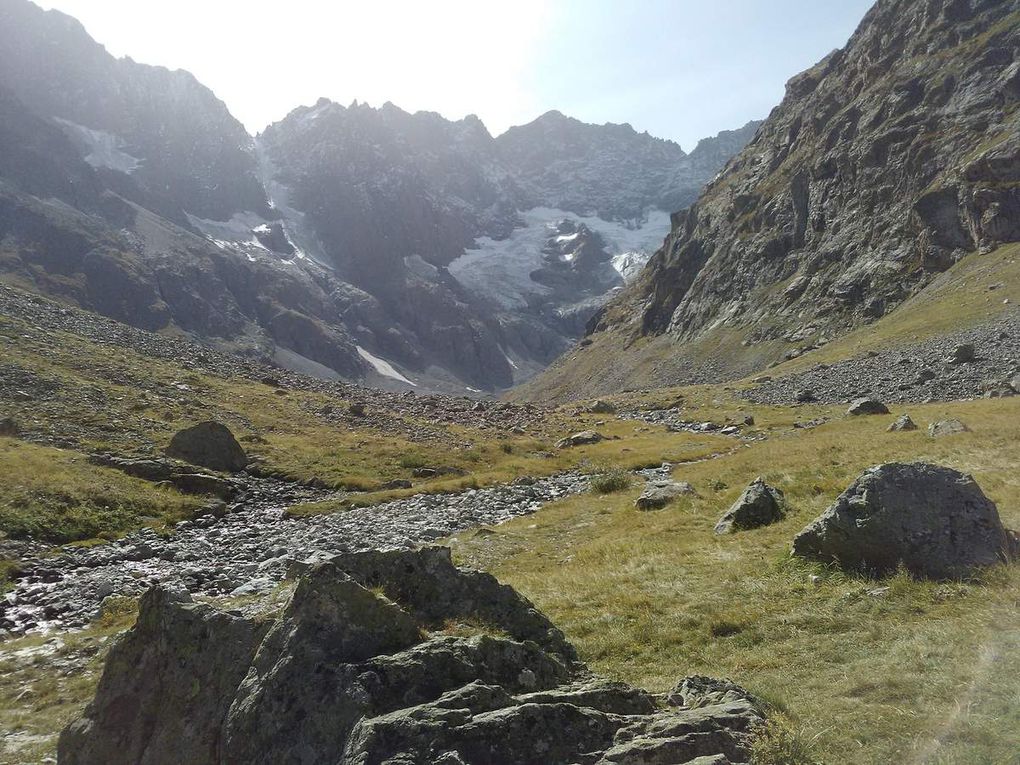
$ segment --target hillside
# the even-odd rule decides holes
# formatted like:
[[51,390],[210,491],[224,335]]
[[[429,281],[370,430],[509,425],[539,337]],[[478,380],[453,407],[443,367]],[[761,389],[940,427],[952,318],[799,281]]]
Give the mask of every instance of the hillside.
[[[1018,181],[1020,11],[1009,1],[976,5],[882,0],[869,12],[846,46],[788,82],[784,101],[773,110],[752,141],[706,189],[696,203],[674,216],[672,231],[643,274],[593,321],[583,344],[520,395],[561,397],[626,388],[742,376],[889,316],[969,253],[987,253],[1020,237]],[[624,369],[602,379],[595,372],[614,356],[627,359]]]

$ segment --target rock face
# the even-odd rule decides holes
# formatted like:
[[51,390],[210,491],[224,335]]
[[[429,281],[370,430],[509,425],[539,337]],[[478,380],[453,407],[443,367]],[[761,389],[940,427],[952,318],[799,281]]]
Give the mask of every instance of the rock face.
[[783,518],[785,514],[785,499],[782,491],[767,484],[760,476],[750,484],[734,504],[719,520],[714,529],[716,534],[723,534],[755,528],[773,523]]
[[[673,216],[672,231],[641,277],[623,291],[590,325],[591,334],[608,333],[591,348],[606,357],[626,353],[628,363],[607,373],[582,352],[547,379],[549,385],[590,396],[616,389],[687,381],[699,358],[685,347],[737,332],[745,345],[720,363],[716,375],[753,372],[756,366],[782,358],[791,343],[812,345],[884,316],[966,254],[1020,240],[1020,114],[1016,84],[1020,30],[1014,1],[878,0],[846,45],[788,82],[785,96],[746,147],[707,188],[695,204]],[[592,367],[611,379],[600,389],[589,380]],[[661,342],[633,343],[637,336],[660,338]],[[669,355],[669,363],[651,364]]]
[[[486,574],[455,569],[443,548],[416,552],[351,554],[314,566],[298,582],[289,601],[278,614],[226,613],[158,588],[143,596],[138,624],[112,648],[94,702],[61,734],[59,760],[70,765],[173,762],[218,763],[336,762],[345,765],[388,762],[517,764],[683,762],[706,755],[746,762],[754,728],[764,721],[760,705],[738,686],[699,677],[682,681],[666,706],[659,707],[646,691],[596,678],[580,663],[560,632],[524,598]],[[481,626],[480,634],[462,638],[440,632],[452,623]]]
[[666,506],[681,496],[697,494],[694,489],[688,482],[678,482],[666,479],[667,480],[650,480],[645,488],[635,501],[635,506],[640,510],[652,510],[661,508]]
[[175,433],[166,450],[167,455],[183,460],[195,465],[226,472],[239,472],[248,465],[248,457],[229,429],[221,423],[213,421],[206,421]]
[[793,543],[794,553],[799,556],[838,563],[846,569],[881,574],[893,573],[900,564],[914,575],[939,579],[965,577],[984,567],[1016,558],[1017,548],[1015,535],[1003,528],[995,504],[988,499],[970,476],[948,468],[924,463],[903,464],[891,463],[868,469],[818,518],[796,536]]
[[863,397],[855,400],[851,403],[847,411],[847,415],[851,416],[889,414],[889,410],[887,406],[877,399],[867,397]]

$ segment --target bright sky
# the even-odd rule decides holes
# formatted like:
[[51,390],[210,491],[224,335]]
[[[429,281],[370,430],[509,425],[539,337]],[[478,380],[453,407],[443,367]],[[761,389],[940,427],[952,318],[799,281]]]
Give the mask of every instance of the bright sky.
[[138,0],[40,0],[40,5],[73,14],[112,53],[142,62],[189,70],[214,91],[253,133],[302,104],[311,104],[322,95],[347,105],[355,99],[378,106],[389,100],[405,109],[437,111],[451,119],[477,113],[494,135],[554,108],[588,122],[629,122],[637,129],[678,141],[688,151],[701,138],[764,116],[781,99],[785,81],[846,41],[872,0],[486,0]]

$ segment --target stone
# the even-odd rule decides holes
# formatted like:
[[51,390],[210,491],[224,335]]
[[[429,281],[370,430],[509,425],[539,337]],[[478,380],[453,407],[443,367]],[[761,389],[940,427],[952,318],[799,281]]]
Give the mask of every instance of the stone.
[[408,489],[412,487],[412,483],[405,479],[394,479],[383,483],[379,485],[380,490]]
[[239,472],[248,465],[249,460],[246,454],[229,429],[224,425],[215,421],[205,421],[175,434],[166,450],[166,455],[209,469],[227,472]]
[[1016,373],[1011,379],[1009,383],[1010,386],[1016,393],[1020,393],[1020,373]]
[[366,415],[366,408],[364,403],[354,402],[348,406],[348,415],[355,417],[362,417]]
[[206,473],[193,472],[191,473],[177,473],[171,477],[170,482],[178,491],[188,494],[208,494],[217,496],[223,499],[230,499],[238,492],[240,487],[233,481],[217,475]]
[[793,547],[794,555],[838,564],[848,570],[876,574],[892,574],[901,564],[913,575],[939,579],[968,577],[981,568],[1014,559],[1017,553],[1016,537],[1002,526],[995,504],[985,496],[972,477],[949,468],[919,462],[882,464],[864,471],[828,509],[794,538]]
[[598,431],[590,430],[585,430],[561,439],[556,443],[557,448],[563,449],[577,446],[595,444],[605,439]]
[[663,508],[682,496],[694,496],[696,492],[689,482],[678,482],[668,479],[649,481],[643,491],[635,501],[635,507],[640,510],[653,510]]
[[816,401],[815,393],[811,390],[805,389],[796,391],[794,394],[795,401],[799,403],[808,403]]
[[598,414],[612,414],[617,411],[615,406],[609,402],[602,399],[598,399],[589,406],[586,411],[589,413]]
[[917,425],[907,413],[903,413],[886,429],[890,432],[901,432],[914,431],[918,429]]
[[17,421],[12,417],[5,417],[0,420],[0,437],[17,437],[20,433],[20,427]]
[[716,534],[723,534],[760,527],[781,520],[785,515],[785,499],[782,491],[767,484],[761,476],[750,483],[738,499],[718,521],[714,530]]
[[861,397],[853,401],[846,412],[847,416],[851,416],[889,414],[889,409],[885,404],[875,398],[867,397]]
[[[111,647],[94,700],[60,735],[59,761],[71,765],[183,762],[205,765],[215,763],[332,762],[347,765],[372,762],[517,765],[587,763],[686,762],[705,757],[745,763],[765,715],[751,695],[729,682],[696,677],[680,683],[684,696],[663,709],[643,690],[596,677],[576,659],[574,649],[528,601],[487,574],[454,568],[447,550],[428,548],[420,551],[348,554],[308,568],[281,610],[265,613],[224,612],[168,590],[152,589],[142,598],[137,623]],[[485,627],[470,637],[442,634],[451,620]]]
[[951,353],[950,358],[950,363],[956,364],[969,363],[975,361],[976,357],[976,353],[975,346],[971,343],[963,343],[956,346]]
[[931,437],[940,437],[967,432],[971,431],[963,422],[957,419],[947,419],[933,422],[929,425],[928,434]]

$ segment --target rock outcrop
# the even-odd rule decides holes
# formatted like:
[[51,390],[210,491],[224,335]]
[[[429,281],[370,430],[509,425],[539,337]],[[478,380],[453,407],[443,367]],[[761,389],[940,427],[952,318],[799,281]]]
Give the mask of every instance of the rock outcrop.
[[782,491],[767,484],[761,476],[750,483],[738,499],[718,521],[714,530],[716,534],[724,534],[742,530],[746,530],[768,525],[782,519],[785,514],[785,498]]
[[890,463],[868,469],[820,516],[795,537],[792,548],[797,556],[837,563],[849,570],[880,574],[892,573],[901,565],[913,575],[939,579],[967,577],[982,568],[1015,559],[1018,551],[1016,535],[1003,527],[994,503],[985,496],[972,477],[951,469],[924,463]]
[[[589,397],[624,388],[702,381],[702,369],[718,378],[749,373],[799,347],[812,347],[886,315],[966,255],[1020,240],[1020,112],[1016,85],[1020,44],[1020,12],[1011,0],[878,0],[846,45],[787,83],[786,94],[744,150],[707,187],[696,203],[674,215],[671,233],[640,277],[588,325],[593,342],[544,375],[531,390]],[[737,335],[732,354],[706,366],[696,350]],[[617,360],[612,370],[591,358],[592,354]]]
[[[68,765],[181,762],[194,764],[298,762],[448,764],[678,763],[715,755],[719,762],[746,762],[755,730],[765,719],[761,705],[735,684],[690,677],[661,706],[645,691],[595,677],[581,664],[561,633],[525,599],[488,575],[454,568],[447,549],[434,548],[416,552],[351,554],[314,566],[299,580],[290,599],[279,613],[224,612],[163,589],[151,589],[142,599],[138,623],[112,648],[94,701],[60,736],[59,758]],[[452,624],[477,634],[456,637]]]

